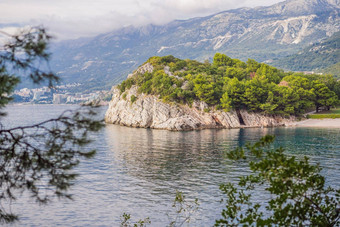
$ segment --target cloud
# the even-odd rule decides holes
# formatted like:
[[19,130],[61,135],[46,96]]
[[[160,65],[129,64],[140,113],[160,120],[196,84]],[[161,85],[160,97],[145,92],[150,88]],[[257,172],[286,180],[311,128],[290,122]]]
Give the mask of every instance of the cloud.
[[163,24],[176,19],[185,19],[200,16],[204,16],[233,8],[237,8],[246,6],[251,7],[262,5],[270,5],[283,0],[161,0],[123,0],[125,1],[117,0],[60,0],[56,1],[52,0],[29,0],[29,4],[27,0],[2,0],[0,3],[0,20],[2,24],[18,24],[22,26],[27,25],[44,25],[59,39],[65,39],[76,38],[86,36],[93,36],[102,33],[111,31],[118,28],[130,25],[138,26],[151,23],[156,24]]

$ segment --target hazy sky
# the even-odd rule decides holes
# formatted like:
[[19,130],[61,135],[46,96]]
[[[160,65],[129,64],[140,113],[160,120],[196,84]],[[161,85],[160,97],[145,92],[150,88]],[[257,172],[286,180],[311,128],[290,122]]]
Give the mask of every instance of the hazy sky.
[[230,9],[242,7],[250,7],[270,5],[284,0],[56,0],[0,0],[0,25],[7,31],[11,30],[10,25],[20,26],[29,25],[43,25],[59,39],[63,39],[76,38],[84,36],[92,36],[101,33],[108,32],[121,27],[131,25],[139,26],[150,23],[157,24],[163,24],[175,19],[185,19],[200,16],[205,16],[214,13]]

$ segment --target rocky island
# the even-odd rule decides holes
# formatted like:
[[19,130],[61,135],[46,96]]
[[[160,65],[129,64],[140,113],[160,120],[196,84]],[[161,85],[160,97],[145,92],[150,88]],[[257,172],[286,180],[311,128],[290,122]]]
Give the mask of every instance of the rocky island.
[[[126,126],[137,127],[173,130],[177,131],[182,130],[195,130],[213,128],[229,128],[252,127],[261,127],[284,126],[293,122],[295,118],[286,118],[279,116],[270,117],[257,113],[250,113],[242,109],[239,114],[235,111],[226,112],[221,110],[205,111],[208,105],[204,102],[194,101],[192,107],[185,105],[181,105],[166,103],[152,95],[139,94],[136,85],[127,91],[125,100],[121,95],[119,89],[115,88],[113,90],[113,97],[105,116],[105,122],[110,123],[117,124]],[[131,97],[135,97],[138,97],[135,102],[131,102]]]
[[329,93],[325,105],[332,105],[337,98],[336,94],[331,90],[315,76],[307,78],[303,74],[287,73],[262,63],[258,63],[250,59],[245,63],[237,59],[232,59],[222,54],[216,54],[213,63],[206,62],[202,63],[191,60],[182,60],[169,56],[151,58],[133,73],[121,84],[112,88],[113,96],[105,116],[105,122],[133,127],[164,129],[177,131],[184,130],[195,130],[217,128],[264,127],[269,127],[290,125],[296,120],[296,116],[302,115],[306,110],[319,104],[315,102],[315,89],[320,86]]

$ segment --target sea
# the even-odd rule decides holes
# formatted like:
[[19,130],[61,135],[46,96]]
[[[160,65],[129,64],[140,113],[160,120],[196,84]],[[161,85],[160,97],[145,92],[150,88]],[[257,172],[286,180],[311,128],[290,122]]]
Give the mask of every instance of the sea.
[[[219,188],[222,183],[237,182],[240,176],[250,174],[246,162],[234,162],[227,159],[225,153],[239,146],[255,142],[263,136],[268,134],[276,136],[274,147],[284,147],[288,155],[295,155],[299,157],[308,156],[313,164],[319,163],[323,169],[321,173],[326,177],[326,184],[340,189],[340,129],[330,128],[312,128],[290,127],[265,128],[226,129],[177,132],[138,128],[132,128],[110,124],[106,125],[99,133],[91,134],[92,143],[84,147],[84,151],[96,149],[97,153],[94,158],[81,161],[74,171],[79,174],[69,192],[73,195],[73,200],[57,199],[46,205],[39,205],[26,193],[21,194],[16,201],[12,201],[10,207],[13,213],[19,214],[20,221],[7,226],[120,226],[123,213],[131,215],[131,223],[148,217],[151,222],[148,226],[168,226],[170,222],[175,221],[179,223],[189,216],[189,223],[183,226],[213,226],[216,219],[221,218],[221,211],[225,205],[222,200],[224,197]],[[57,116],[67,109],[77,109],[77,105],[11,105],[6,107],[7,116],[1,118],[1,123],[6,127],[14,127],[18,125],[30,125]],[[188,212],[176,213],[177,209],[173,204],[177,190],[185,196],[184,206],[188,208]],[[263,201],[263,193],[259,192],[252,195],[256,201]],[[98,109],[99,115],[103,117],[107,108],[103,106]],[[199,204],[197,208],[192,207],[196,198]]]

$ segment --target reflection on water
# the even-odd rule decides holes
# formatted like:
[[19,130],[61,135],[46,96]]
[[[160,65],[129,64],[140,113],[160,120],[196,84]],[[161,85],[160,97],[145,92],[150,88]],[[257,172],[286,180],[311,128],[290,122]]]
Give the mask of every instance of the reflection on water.
[[[166,214],[173,212],[172,203],[176,190],[181,190],[189,199],[200,198],[200,208],[193,222],[193,226],[211,226],[218,217],[223,205],[219,203],[221,196],[218,187],[221,182],[234,181],[239,176],[247,173],[246,163],[234,163],[224,158],[224,151],[243,145],[247,142],[253,142],[267,134],[276,134],[275,146],[283,146],[287,148],[287,152],[296,155],[308,155],[313,162],[319,162],[324,167],[323,174],[327,176],[327,183],[340,187],[340,156],[339,129],[285,128],[210,130],[183,132],[172,132],[161,130],[140,129],[130,128],[113,125],[107,125],[104,130],[93,136],[94,142],[87,149],[95,148],[99,151],[94,159],[84,161],[76,170],[81,174],[72,190],[76,201],[66,201],[56,202],[44,207],[39,207],[25,195],[13,207],[13,211],[22,213],[21,222],[17,225],[28,226],[116,226],[120,223],[119,216],[124,212],[129,213],[136,219],[150,217],[152,222],[152,226],[161,226],[169,222]],[[47,107],[43,106],[33,108],[29,106],[9,107],[7,124],[24,122],[31,123],[39,119],[54,116],[69,107],[51,106]],[[33,117],[29,119],[23,119],[22,115],[30,110]]]

